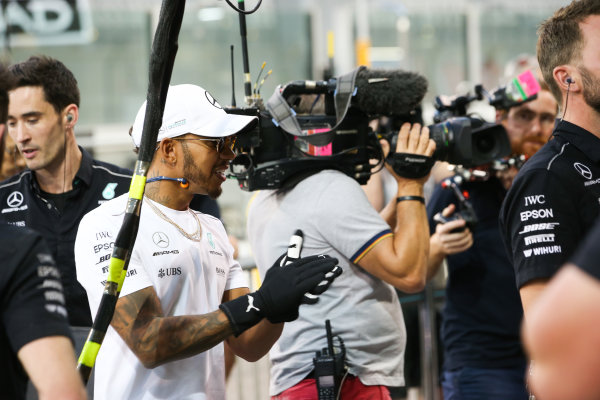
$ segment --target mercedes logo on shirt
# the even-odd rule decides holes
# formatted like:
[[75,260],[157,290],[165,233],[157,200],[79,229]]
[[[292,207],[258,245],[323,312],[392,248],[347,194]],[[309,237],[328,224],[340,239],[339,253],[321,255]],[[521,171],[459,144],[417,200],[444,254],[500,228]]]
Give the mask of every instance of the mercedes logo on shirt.
[[167,236],[162,232],[155,232],[152,237],[154,243],[158,246],[162,248],[165,248],[169,246],[169,240]]
[[588,180],[592,178],[592,173],[590,169],[585,165],[577,162],[573,164],[573,165],[577,172],[579,172],[584,178],[588,179]]
[[214,97],[207,91],[205,91],[205,96],[208,102],[214,107],[219,108],[217,109],[222,109],[221,105],[220,105]]
[[8,207],[13,208],[20,207],[23,202],[23,196],[21,192],[15,191],[10,194],[7,199],[7,203]]

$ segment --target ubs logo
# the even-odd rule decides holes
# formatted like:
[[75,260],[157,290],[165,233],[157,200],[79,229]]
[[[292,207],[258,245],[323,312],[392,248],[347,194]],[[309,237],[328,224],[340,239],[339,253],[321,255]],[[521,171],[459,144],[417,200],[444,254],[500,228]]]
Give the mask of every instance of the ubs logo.
[[13,208],[20,207],[23,202],[23,198],[24,200],[22,193],[18,192],[19,191],[14,191],[9,195],[7,199],[7,203],[8,207]]
[[208,102],[214,107],[219,109],[223,109],[222,108],[215,98],[207,91],[205,91],[205,96]]
[[158,246],[162,248],[165,248],[169,246],[169,240],[165,233],[159,232],[155,232],[152,237],[154,243]]
[[592,177],[592,173],[590,169],[585,165],[577,162],[573,165],[577,172],[579,172],[583,177],[587,179],[591,179]]

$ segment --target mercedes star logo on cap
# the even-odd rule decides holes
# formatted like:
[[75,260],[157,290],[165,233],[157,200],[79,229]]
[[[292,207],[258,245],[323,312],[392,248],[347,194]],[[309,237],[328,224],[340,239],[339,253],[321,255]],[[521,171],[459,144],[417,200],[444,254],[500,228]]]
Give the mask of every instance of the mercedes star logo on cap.
[[223,109],[222,108],[215,98],[207,91],[205,91],[205,95],[209,104],[210,104],[216,108],[221,109]]

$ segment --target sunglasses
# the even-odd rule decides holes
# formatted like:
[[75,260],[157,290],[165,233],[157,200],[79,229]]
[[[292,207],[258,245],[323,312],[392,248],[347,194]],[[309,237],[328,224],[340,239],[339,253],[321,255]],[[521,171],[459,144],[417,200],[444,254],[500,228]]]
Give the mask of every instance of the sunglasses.
[[216,138],[179,138],[174,140],[187,141],[204,141],[216,143],[214,147],[218,153],[223,153],[227,149],[233,151],[236,141],[236,135],[231,136]]

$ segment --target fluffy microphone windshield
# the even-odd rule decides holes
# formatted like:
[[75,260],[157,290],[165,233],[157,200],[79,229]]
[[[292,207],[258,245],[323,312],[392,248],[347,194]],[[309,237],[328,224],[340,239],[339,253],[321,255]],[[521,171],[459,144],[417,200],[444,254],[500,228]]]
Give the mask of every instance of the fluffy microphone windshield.
[[426,93],[428,84],[426,79],[417,73],[398,70],[370,70],[366,68],[361,68],[356,77],[355,84],[357,90],[352,102],[358,108],[369,115],[397,115],[406,114],[415,109],[421,102]]

